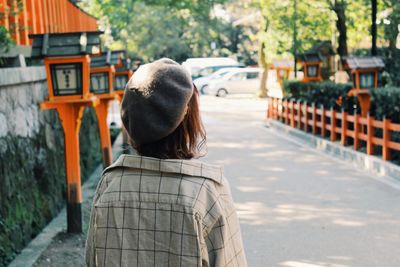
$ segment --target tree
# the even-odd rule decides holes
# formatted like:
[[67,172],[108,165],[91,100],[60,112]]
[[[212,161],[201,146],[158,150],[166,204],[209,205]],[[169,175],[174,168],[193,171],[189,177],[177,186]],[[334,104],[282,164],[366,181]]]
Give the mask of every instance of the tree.
[[[260,38],[261,40],[259,46],[259,65],[262,69],[261,77],[260,82],[259,91],[257,92],[257,96],[261,98],[266,97],[267,97],[268,93],[267,85],[268,77],[268,62],[266,57],[266,53],[265,49],[266,45],[266,41],[264,38]],[[260,34],[263,35],[267,33],[268,31],[269,26],[269,22],[268,17],[264,15],[263,18],[263,22]]]
[[374,56],[378,55],[377,54],[377,26],[376,22],[377,16],[377,0],[371,0],[371,11],[372,9],[371,18],[371,29],[372,43],[371,54]]
[[397,0],[385,0],[387,1],[384,1],[386,8],[391,11],[389,16],[388,17],[388,23],[385,24],[384,33],[384,37],[388,40],[389,44],[389,48],[392,52],[396,50],[396,46],[397,38],[399,34],[400,16],[400,2]]
[[[151,0],[147,1],[139,0],[121,0],[117,1],[99,0],[86,0],[82,4],[89,12],[100,18],[103,27],[112,38],[110,47],[114,49],[127,49],[131,56],[137,56],[147,61],[163,56],[167,56],[179,61],[192,56],[230,55],[237,52],[241,36],[241,30],[234,27],[229,23],[211,15],[211,11],[216,3],[223,3],[227,0],[205,1],[198,1],[186,0],[182,1],[162,0]],[[217,50],[213,52],[210,45],[214,41],[217,45]]]
[[347,4],[345,0],[335,0],[332,2],[331,0],[327,0],[327,2],[331,10],[335,13],[337,18],[336,23],[336,27],[339,34],[338,39],[338,46],[337,51],[341,59],[342,59],[348,55],[347,36],[346,14],[346,8]]

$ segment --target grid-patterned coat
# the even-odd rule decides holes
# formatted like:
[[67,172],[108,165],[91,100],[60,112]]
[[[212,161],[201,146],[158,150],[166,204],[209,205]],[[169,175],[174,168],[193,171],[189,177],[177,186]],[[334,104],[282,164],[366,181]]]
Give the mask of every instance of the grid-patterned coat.
[[160,266],[179,267],[202,266],[225,266],[240,267],[247,266],[242,243],[239,224],[227,181],[221,168],[193,160],[167,160],[129,155],[122,155],[114,164],[105,170],[96,192],[93,204],[86,248],[86,261],[88,266]]

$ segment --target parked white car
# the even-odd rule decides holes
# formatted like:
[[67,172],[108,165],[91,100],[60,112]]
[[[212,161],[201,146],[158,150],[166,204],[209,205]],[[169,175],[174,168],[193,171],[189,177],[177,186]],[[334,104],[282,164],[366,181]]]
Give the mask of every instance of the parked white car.
[[261,70],[260,68],[239,68],[229,71],[231,72],[224,74],[221,78],[210,81],[209,85],[204,89],[205,93],[217,96],[223,97],[229,94],[237,94],[256,93],[259,87],[260,82]]
[[205,77],[198,78],[193,80],[193,82],[196,86],[199,91],[203,94],[204,94],[204,90],[208,85],[211,81],[222,78],[223,76],[233,70],[237,69],[239,68],[223,68],[219,70],[218,70],[210,75]]
[[186,68],[190,73],[193,77],[197,78],[199,73],[203,68],[217,66],[222,66],[229,67],[240,66],[239,62],[233,59],[226,57],[212,57],[208,58],[189,58],[185,61],[181,65]]

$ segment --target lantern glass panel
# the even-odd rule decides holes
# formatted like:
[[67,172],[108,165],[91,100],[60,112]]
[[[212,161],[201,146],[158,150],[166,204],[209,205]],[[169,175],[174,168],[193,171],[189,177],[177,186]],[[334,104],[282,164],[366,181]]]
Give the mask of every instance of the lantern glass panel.
[[360,73],[360,88],[365,88],[365,89],[369,88],[373,88],[375,85],[375,77],[374,73]]
[[108,72],[102,72],[100,73],[93,73],[91,74],[90,91],[96,94],[100,94],[109,93],[109,79]]
[[116,75],[115,78],[115,90],[124,90],[126,85],[128,81],[128,76],[127,74],[123,74],[121,75]]
[[308,77],[317,77],[318,66],[316,65],[310,65],[308,66],[307,67],[307,73]]
[[76,95],[82,95],[82,63],[69,63],[67,64],[50,64],[50,69],[53,88],[53,96]]

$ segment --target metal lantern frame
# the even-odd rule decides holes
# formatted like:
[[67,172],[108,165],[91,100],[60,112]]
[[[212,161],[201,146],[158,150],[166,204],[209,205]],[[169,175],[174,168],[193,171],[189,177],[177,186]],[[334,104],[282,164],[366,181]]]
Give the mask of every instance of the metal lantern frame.
[[[360,90],[360,89],[364,89],[377,88],[378,86],[378,74],[379,70],[375,68],[371,68],[367,69],[355,69],[351,70],[352,77],[353,81],[353,89]],[[365,75],[366,74],[372,74],[374,79],[373,86],[369,87],[367,87],[361,86],[361,75]]]
[[[345,59],[344,64],[346,70],[350,71],[352,79],[353,85],[352,90],[357,90],[377,88],[378,87],[378,83],[379,71],[386,66],[385,65],[382,59],[378,57],[356,57],[352,56]],[[374,78],[373,86],[362,86],[361,81],[361,75],[370,75]]]
[[[91,68],[90,73],[90,82],[92,82],[92,75],[95,74],[103,74],[107,76],[108,82],[107,80],[108,91],[100,93],[97,93],[90,88],[91,93],[95,94],[97,97],[102,98],[113,98],[115,97],[114,92],[114,84],[113,80],[114,80],[115,69],[113,65],[108,65],[110,66],[95,67]],[[91,83],[90,87],[93,85]]]
[[[82,233],[82,197],[80,165],[79,136],[79,132],[84,111],[86,107],[94,107],[100,103],[99,99],[90,92],[90,55],[96,54],[100,52],[100,34],[103,32],[76,32],[74,33],[58,33],[52,34],[30,35],[33,39],[32,52],[32,58],[37,59],[43,58],[47,76],[48,92],[48,98],[40,104],[41,109],[56,109],[63,127],[64,133],[64,137],[66,184],[67,214],[67,231],[70,233]],[[76,82],[81,81],[80,87],[75,87],[76,91],[65,94],[59,94],[58,89],[56,68],[65,65],[77,66],[81,67],[80,77],[76,77]],[[64,84],[68,82],[68,75],[64,74]]]
[[98,122],[101,150],[102,152],[103,166],[108,167],[112,162],[112,148],[109,128],[107,124],[108,109],[110,102],[118,98],[117,94],[114,91],[114,81],[115,69],[114,65],[120,63],[119,52],[106,51],[108,52],[92,58],[91,71],[91,78],[93,77],[92,75],[101,74],[106,75],[107,79],[107,84],[108,90],[105,92],[96,92],[92,90],[91,92],[95,94],[99,98],[100,102],[95,108],[96,113]]
[[[303,81],[305,82],[322,81],[322,61],[312,62],[308,62],[304,61],[306,62],[302,62],[303,66],[304,77]],[[316,67],[316,75],[310,76],[309,73],[309,68],[311,67]]]
[[[345,59],[345,69],[350,70],[353,84],[353,87],[348,93],[349,96],[356,96],[360,104],[361,108],[361,116],[366,118],[370,109],[371,103],[371,95],[369,91],[371,89],[378,88],[378,77],[380,69],[384,68],[385,65],[381,58],[377,57],[349,57]],[[374,80],[372,86],[362,86],[361,81],[361,75],[367,75],[372,76]]]
[[[132,76],[134,72],[130,69],[130,60],[126,58],[122,59],[122,57],[120,57],[120,61],[118,65],[116,65],[116,70],[115,77],[122,76],[126,76],[127,78],[127,82],[129,81]],[[124,95],[125,89],[125,85],[124,88],[116,88],[116,84],[115,82],[114,92],[116,93],[119,100],[121,102]],[[126,54],[125,53],[124,51],[119,51],[121,56]]]
[[[308,82],[315,82],[322,81],[322,63],[324,59],[320,52],[319,53],[316,49],[312,49],[301,54],[296,55],[296,57],[301,63],[303,67],[303,82],[307,83]],[[316,67],[316,75],[310,76],[309,73],[309,68],[311,67]]]
[[[85,55],[81,56],[73,56],[61,58],[62,57],[45,57],[44,61],[47,77],[48,85],[49,101],[65,102],[72,102],[76,100],[85,99],[92,101],[93,96],[90,92],[89,82],[90,70],[90,59],[89,55]],[[81,82],[80,91],[76,94],[58,94],[59,89],[57,87],[56,77],[54,77],[54,67],[64,65],[71,65],[76,64],[81,65],[81,76],[80,78]]]
[[[129,70],[125,70],[127,71],[120,71],[115,73],[115,80],[116,80],[118,76],[122,76],[126,77],[126,82],[128,82],[130,78],[133,74],[133,71]],[[115,92],[120,92],[120,91],[124,92],[125,88],[125,86],[124,86],[120,88],[116,88],[116,82],[114,88]]]

